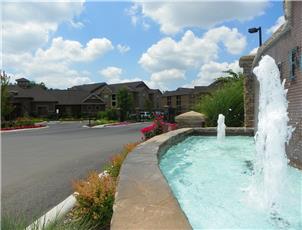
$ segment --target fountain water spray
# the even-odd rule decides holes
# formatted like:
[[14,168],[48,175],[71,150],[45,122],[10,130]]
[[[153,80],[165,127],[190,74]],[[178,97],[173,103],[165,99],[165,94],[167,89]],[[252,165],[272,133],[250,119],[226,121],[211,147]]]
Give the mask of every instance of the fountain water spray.
[[224,140],[225,136],[225,127],[226,129],[225,122],[225,116],[223,114],[219,114],[217,122],[217,140],[221,141]]
[[256,146],[256,157],[254,177],[251,187],[249,189],[252,200],[257,201],[259,207],[269,209],[274,212],[278,210],[278,201],[284,185],[288,160],[287,159],[285,151],[285,145],[291,137],[292,127],[287,124],[289,120],[287,110],[288,104],[286,97],[287,90],[284,89],[284,85],[285,81],[281,84],[279,71],[274,59],[267,55],[260,60],[259,66],[255,67],[253,71],[257,78],[260,84],[258,123],[257,132],[255,136]]

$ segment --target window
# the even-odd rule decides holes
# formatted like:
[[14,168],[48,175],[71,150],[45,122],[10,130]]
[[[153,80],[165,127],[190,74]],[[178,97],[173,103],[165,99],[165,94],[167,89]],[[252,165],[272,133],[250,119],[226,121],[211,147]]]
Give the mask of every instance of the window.
[[181,104],[181,96],[177,96],[176,99],[176,105],[180,106]]
[[299,56],[300,51],[299,47],[296,47],[292,49],[289,54],[289,63],[290,75],[290,79],[292,80],[296,79],[297,69],[298,71],[299,61],[300,61],[298,56]]
[[117,103],[116,102],[116,95],[114,94],[112,94],[112,103],[111,101],[112,107],[115,107]]
[[167,105],[170,106],[171,106],[171,96],[168,96],[167,99]]

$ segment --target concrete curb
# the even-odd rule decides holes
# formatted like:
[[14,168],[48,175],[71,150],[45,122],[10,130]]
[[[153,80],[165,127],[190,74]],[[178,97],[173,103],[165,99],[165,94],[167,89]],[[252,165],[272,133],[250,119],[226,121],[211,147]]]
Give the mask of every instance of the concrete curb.
[[[42,230],[49,224],[54,221],[54,220],[64,216],[66,214],[74,207],[76,203],[76,199],[75,197],[76,193],[73,193],[64,200],[57,205],[51,209],[45,214],[28,226],[25,230]],[[106,170],[99,174],[100,178],[104,176],[108,175]]]
[[8,130],[4,130],[0,131],[0,133],[4,133],[17,132],[25,131],[32,130],[38,130],[42,129],[49,128],[49,126],[43,126],[45,127],[33,128],[26,128],[22,129]]
[[96,126],[90,127],[86,125],[82,126],[84,128],[98,128],[111,127],[109,128],[114,127],[118,127],[125,126],[134,125],[141,124],[150,123],[148,122],[134,122],[136,123],[121,124],[113,124],[115,123],[109,124],[98,125]]

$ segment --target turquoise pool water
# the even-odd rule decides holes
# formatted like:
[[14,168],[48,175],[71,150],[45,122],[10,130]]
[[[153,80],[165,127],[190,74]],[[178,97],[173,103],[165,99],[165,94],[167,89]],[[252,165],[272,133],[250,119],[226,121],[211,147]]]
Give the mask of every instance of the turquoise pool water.
[[246,189],[251,183],[253,171],[253,164],[255,147],[253,138],[240,136],[227,137],[223,143],[219,143],[215,137],[201,136],[192,136],[173,146],[163,155],[160,161],[160,167],[181,207],[188,219],[191,225],[195,229],[302,229],[302,172],[292,167],[288,167],[284,194],[281,195],[278,212],[270,212],[263,210],[250,202]]

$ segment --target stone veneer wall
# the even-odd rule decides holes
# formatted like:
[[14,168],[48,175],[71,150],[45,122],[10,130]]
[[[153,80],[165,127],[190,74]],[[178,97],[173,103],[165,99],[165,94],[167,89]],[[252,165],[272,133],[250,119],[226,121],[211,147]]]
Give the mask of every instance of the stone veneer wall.
[[244,68],[243,69],[244,79],[244,126],[247,127],[253,127],[254,125],[254,106],[255,102],[254,91],[254,76],[252,72],[252,66],[255,55],[247,55],[249,56],[244,56],[240,58],[239,63],[240,67]]
[[[114,230],[153,229],[192,229],[192,228],[185,215],[181,209],[167,182],[159,168],[159,161],[161,156],[173,145],[180,142],[190,135],[217,135],[216,128],[184,128],[172,131],[154,137],[136,147],[135,150],[128,155],[123,164],[120,172],[118,185],[115,197],[115,202],[113,208],[113,216],[111,220],[111,224],[110,229]],[[253,136],[254,132],[253,128],[226,128],[226,135],[238,135]]]

